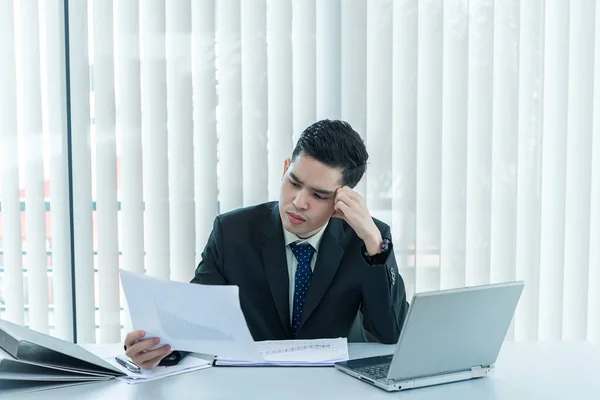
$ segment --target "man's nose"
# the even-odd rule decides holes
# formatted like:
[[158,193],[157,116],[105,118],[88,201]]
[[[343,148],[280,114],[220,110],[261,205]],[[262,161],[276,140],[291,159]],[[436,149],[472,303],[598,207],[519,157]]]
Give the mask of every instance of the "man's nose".
[[302,189],[296,194],[296,196],[294,200],[294,206],[298,209],[306,209],[308,205],[307,196]]

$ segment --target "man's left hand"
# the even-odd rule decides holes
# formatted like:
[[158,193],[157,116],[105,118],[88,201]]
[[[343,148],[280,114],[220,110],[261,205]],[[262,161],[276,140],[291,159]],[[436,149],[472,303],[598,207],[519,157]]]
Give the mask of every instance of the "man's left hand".
[[372,218],[362,196],[357,192],[346,186],[337,189],[336,193],[333,217],[341,218],[346,221],[363,241],[369,255],[374,255],[380,252],[383,240],[380,232]]

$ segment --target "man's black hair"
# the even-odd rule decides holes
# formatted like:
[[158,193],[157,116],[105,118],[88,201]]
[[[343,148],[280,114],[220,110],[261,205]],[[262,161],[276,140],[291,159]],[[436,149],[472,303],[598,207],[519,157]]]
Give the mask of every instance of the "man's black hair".
[[325,119],[314,123],[304,130],[297,142],[292,155],[292,162],[300,155],[309,156],[329,166],[342,169],[342,184],[354,188],[365,173],[368,155],[364,142],[358,133],[345,121]]

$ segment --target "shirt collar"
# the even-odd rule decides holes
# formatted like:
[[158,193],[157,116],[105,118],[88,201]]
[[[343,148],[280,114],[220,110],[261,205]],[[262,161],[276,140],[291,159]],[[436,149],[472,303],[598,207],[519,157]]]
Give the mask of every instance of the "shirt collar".
[[329,220],[318,232],[309,238],[305,239],[298,238],[299,237],[283,228],[284,232],[285,245],[288,246],[292,243],[302,244],[307,243],[311,245],[317,252],[323,235],[327,227]]

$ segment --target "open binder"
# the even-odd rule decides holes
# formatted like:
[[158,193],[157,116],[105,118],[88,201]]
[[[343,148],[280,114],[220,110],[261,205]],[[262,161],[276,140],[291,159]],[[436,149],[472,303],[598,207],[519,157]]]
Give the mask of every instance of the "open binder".
[[53,337],[4,320],[0,320],[0,396],[11,393],[33,391],[106,380],[126,375],[107,362],[84,349],[76,344]]

